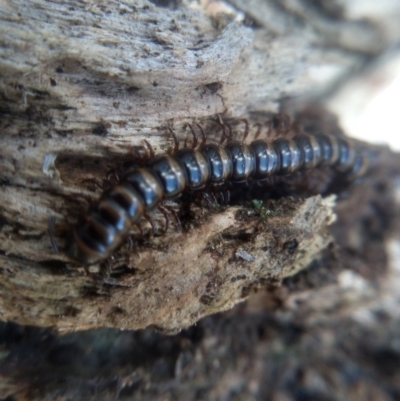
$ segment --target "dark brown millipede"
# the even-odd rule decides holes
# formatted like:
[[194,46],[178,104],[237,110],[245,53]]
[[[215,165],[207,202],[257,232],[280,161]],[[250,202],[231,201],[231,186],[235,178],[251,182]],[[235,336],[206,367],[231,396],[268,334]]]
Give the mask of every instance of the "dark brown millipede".
[[[172,154],[154,155],[151,149],[151,157],[147,166],[143,168],[132,168],[124,173],[117,184],[104,192],[100,198],[92,207],[81,223],[72,228],[71,238],[67,246],[67,254],[73,259],[85,265],[94,263],[106,258],[124,241],[133,225],[137,224],[143,217],[148,218],[147,213],[157,207],[165,200],[173,198],[187,191],[200,191],[229,182],[238,183],[252,179],[261,182],[274,175],[288,175],[295,172],[326,166],[346,174],[349,179],[354,179],[363,175],[367,167],[367,157],[355,149],[349,140],[324,134],[298,134],[292,138],[279,138],[271,142],[259,139],[247,144],[242,141],[233,141],[231,135],[225,133],[226,125],[222,124],[224,130],[224,134],[219,144],[208,144],[202,127],[198,125],[203,138],[200,144],[192,126],[193,140],[192,146],[188,147],[187,140],[184,148],[180,149],[178,141],[173,133],[175,144]],[[246,126],[245,139],[248,133],[248,124],[245,120]],[[256,138],[260,135],[258,129]]]

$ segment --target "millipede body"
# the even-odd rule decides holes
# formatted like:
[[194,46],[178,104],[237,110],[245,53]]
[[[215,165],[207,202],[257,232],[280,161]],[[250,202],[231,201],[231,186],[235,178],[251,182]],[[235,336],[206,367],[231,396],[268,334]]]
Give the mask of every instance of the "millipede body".
[[360,177],[366,172],[367,160],[363,154],[355,149],[350,141],[344,138],[320,134],[299,134],[292,138],[279,138],[271,142],[259,139],[247,144],[242,141],[230,141],[227,145],[207,144],[204,139],[198,147],[196,136],[193,147],[176,148],[172,155],[168,154],[159,155],[150,159],[146,168],[130,168],[121,178],[118,184],[103,193],[100,199],[92,207],[81,223],[73,228],[71,238],[67,246],[67,254],[73,259],[85,265],[94,263],[106,258],[123,242],[132,226],[136,224],[150,211],[156,208],[165,200],[173,198],[187,191],[206,191],[230,182],[235,183],[245,182],[250,179],[260,183],[275,175],[284,176],[297,172],[322,167],[330,167],[346,175],[350,180]]

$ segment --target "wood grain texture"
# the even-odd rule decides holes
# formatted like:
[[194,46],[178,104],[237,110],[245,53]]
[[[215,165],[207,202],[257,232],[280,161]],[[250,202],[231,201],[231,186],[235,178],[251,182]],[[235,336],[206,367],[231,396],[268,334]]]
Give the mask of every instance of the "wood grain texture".
[[[196,322],[202,316],[231,308],[236,303],[246,298],[254,288],[258,288],[268,282],[277,282],[305,267],[319,251],[326,246],[330,238],[326,231],[327,223],[333,220],[331,203],[316,197],[306,201],[290,202],[284,207],[271,204],[270,217],[261,217],[259,212],[245,208],[231,208],[219,213],[205,213],[196,220],[202,223],[184,233],[174,233],[151,240],[149,244],[137,247],[131,254],[129,264],[131,268],[125,271],[123,276],[115,278],[112,274],[97,278],[85,277],[76,267],[58,268],[55,263],[30,262],[23,266],[17,258],[0,256],[3,269],[1,306],[2,319],[30,325],[55,326],[62,330],[86,329],[101,326],[134,329],[153,325],[165,331],[175,332]],[[116,267],[124,262],[124,257],[119,254],[121,260],[115,261]]]
[[[91,267],[92,276],[86,276],[82,268],[70,263],[63,253],[54,254],[47,233],[48,217],[56,217],[56,239],[62,248],[68,228],[98,195],[87,179],[103,180],[107,171],[133,158],[133,146],[143,150],[143,139],[148,139],[159,153],[169,147],[166,126],[173,127],[182,142],[187,136],[186,123],[196,121],[210,127],[219,113],[225,118],[237,117],[264,118],[287,98],[320,99],[338,83],[367,61],[385,52],[400,37],[397,29],[381,30],[399,13],[393,2],[388,2],[386,13],[366,22],[345,12],[352,10],[339,2],[341,13],[336,13],[335,32],[342,32],[340,25],[350,27],[345,36],[332,41],[326,10],[307,12],[308,2],[285,2],[281,8],[274,2],[251,2],[242,10],[231,6],[231,14],[214,12],[205,2],[180,2],[178,7],[163,8],[149,1],[120,2],[38,1],[27,2],[5,1],[0,2],[0,131],[0,191],[1,317],[22,323],[58,327],[61,331],[103,326],[137,329],[151,325],[173,331],[188,326],[202,316],[229,308],[247,296],[243,289],[266,277],[272,282],[289,275],[295,256],[281,253],[280,245],[264,254],[260,243],[269,243],[278,229],[278,242],[285,243],[295,233],[307,253],[294,269],[304,267],[327,242],[324,230],[333,210],[319,198],[297,203],[283,203],[278,217],[268,217],[266,227],[257,219],[246,221],[234,220],[238,209],[230,208],[217,213],[196,211],[198,225],[182,234],[173,231],[140,245],[127,263],[132,272],[132,278],[113,279],[109,272],[102,278],[93,275],[103,272],[101,265]],[[249,247],[243,239],[238,239],[226,252],[213,258],[208,250],[215,237],[240,230],[247,231],[255,242]],[[240,248],[254,256],[256,261],[249,263],[235,256]],[[306,208],[314,218],[306,222],[300,219]],[[253,25],[238,21],[244,10]],[[232,284],[233,277],[246,277]],[[213,141],[215,131],[210,130],[209,139]]]

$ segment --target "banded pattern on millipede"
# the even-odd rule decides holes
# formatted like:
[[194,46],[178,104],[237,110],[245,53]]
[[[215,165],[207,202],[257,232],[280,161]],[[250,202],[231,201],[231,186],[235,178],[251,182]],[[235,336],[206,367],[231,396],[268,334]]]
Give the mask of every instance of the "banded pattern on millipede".
[[271,142],[259,139],[247,144],[242,141],[229,141],[227,145],[207,144],[204,138],[198,147],[197,135],[192,131],[194,135],[194,146],[180,149],[175,138],[176,145],[172,155],[165,154],[152,157],[146,168],[133,168],[125,172],[118,184],[103,193],[99,201],[93,205],[90,211],[84,218],[82,223],[73,228],[71,239],[67,246],[67,253],[73,259],[84,264],[91,264],[106,258],[123,242],[132,226],[136,224],[152,210],[158,207],[163,200],[174,198],[186,191],[201,191],[230,182],[238,183],[253,179],[261,183],[274,175],[285,176],[301,171],[322,167],[330,167],[344,174],[351,180],[362,176],[367,168],[367,158],[353,147],[348,139],[321,134],[299,134],[292,138],[279,138]]

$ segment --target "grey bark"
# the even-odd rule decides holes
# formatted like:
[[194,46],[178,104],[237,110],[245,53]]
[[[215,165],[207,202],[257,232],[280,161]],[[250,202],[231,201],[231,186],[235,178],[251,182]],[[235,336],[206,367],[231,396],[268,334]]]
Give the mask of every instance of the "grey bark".
[[[148,2],[66,3],[33,2],[28,4],[4,2],[2,12],[2,130],[1,163],[3,190],[1,196],[3,225],[0,238],[3,264],[8,267],[11,277],[3,275],[2,318],[26,324],[55,325],[64,330],[106,325],[136,329],[151,324],[175,330],[195,322],[200,316],[226,308],[241,299],[239,295],[232,297],[231,291],[221,298],[219,307],[204,308],[199,301],[205,290],[205,277],[216,268],[207,259],[189,267],[185,257],[190,255],[190,240],[196,240],[196,229],[181,236],[173,232],[156,241],[167,245],[175,237],[188,252],[160,267],[157,261],[150,271],[143,255],[129,264],[145,274],[154,285],[154,290],[171,286],[161,285],[166,271],[181,290],[173,298],[187,299],[188,294],[195,294],[191,313],[174,320],[175,306],[161,318],[156,318],[159,300],[171,298],[167,290],[156,293],[139,277],[125,283],[117,280],[106,312],[95,300],[92,308],[82,294],[92,286],[79,268],[66,264],[68,275],[50,273],[47,266],[60,266],[51,261],[69,261],[63,253],[54,254],[47,233],[49,215],[57,218],[56,239],[63,248],[66,231],[79,213],[84,213],[90,200],[99,196],[87,182],[93,179],[103,180],[108,169],[118,167],[119,162],[134,157],[133,146],[142,146],[146,138],[159,153],[168,146],[167,125],[172,126],[180,138],[185,139],[184,123],[197,121],[206,126],[219,113],[225,118],[261,116],[276,109],[283,98],[320,96],[333,84],[373,55],[380,55],[398,36],[397,30],[382,30],[398,11],[394,6],[382,21],[339,20],[336,24],[328,23],[329,9],[313,9],[321,18],[312,19],[308,6],[293,2],[280,7],[273,3],[247,3],[244,10],[253,20],[253,28],[233,20],[235,15],[222,14],[207,3],[204,10],[186,5],[174,10],[159,8]],[[213,222],[204,224],[204,246],[219,229],[236,229],[228,226],[214,228]],[[128,321],[122,316],[133,306],[138,310],[148,310],[149,316]],[[312,73],[319,68],[334,72],[323,75],[318,86]],[[37,306],[33,308],[15,308],[15,302],[22,304],[28,299]],[[112,322],[107,316],[118,307],[124,312]],[[136,291],[154,307],[142,306],[134,294]],[[190,286],[177,284],[183,273],[181,265],[185,266],[185,277]],[[257,278],[252,271],[242,286],[248,286]],[[229,221],[232,211],[225,211],[220,219]],[[270,274],[270,267],[256,273],[261,277]],[[222,266],[222,282],[231,279]],[[343,33],[343,39],[331,34],[333,28]],[[141,281],[141,290],[126,290]],[[103,318],[94,318],[96,309],[102,309]],[[260,266],[270,258],[265,255],[257,260]],[[280,278],[284,276],[282,266],[276,269]],[[68,310],[80,311],[68,318]],[[305,26],[301,23],[311,19],[315,22]],[[14,289],[21,286],[17,300]],[[171,247],[171,255],[176,255],[175,247]],[[30,283],[25,293],[23,283]],[[200,246],[194,255],[203,252]],[[150,251],[150,260],[157,259]]]
[[[107,266],[93,265],[88,274],[63,254],[53,252],[47,232],[49,216],[56,216],[55,237],[62,250],[67,230],[101,192],[92,183],[104,179],[108,171],[135,157],[134,148],[143,151],[145,138],[159,154],[172,145],[167,128],[172,126],[182,144],[189,132],[185,124],[197,122],[207,129],[209,140],[220,138],[215,116],[221,115],[224,120],[247,118],[252,122],[265,122],[271,114],[283,109],[294,115],[306,104],[325,103],[337,88],[398,46],[400,35],[398,2],[387,0],[376,9],[371,2],[250,1],[246,2],[177,2],[175,7],[160,8],[157,2],[87,2],[3,1],[0,6],[0,176],[2,188],[0,194],[0,318],[24,325],[50,326],[62,332],[103,326],[127,329],[154,327],[172,333],[196,323],[201,317],[229,309],[251,295],[249,303],[232,311],[233,324],[228,334],[218,327],[231,318],[227,315],[201,322],[205,335],[190,351],[184,348],[153,359],[150,349],[142,365],[119,365],[87,372],[60,369],[51,374],[54,365],[60,365],[59,338],[52,342],[53,362],[37,362],[50,379],[32,378],[32,365],[19,363],[22,350],[5,345],[2,396],[14,395],[16,399],[40,399],[48,396],[86,399],[93,376],[105,400],[115,391],[111,377],[117,374],[116,389],[135,387],[140,376],[140,391],[131,397],[160,397],[166,387],[176,399],[196,399],[199,388],[205,388],[205,399],[228,399],[234,381],[242,374],[242,393],[279,400],[296,399],[284,380],[274,388],[273,372],[262,374],[266,361],[273,363],[280,351],[269,352],[271,341],[255,337],[248,354],[235,353],[234,339],[244,314],[251,333],[254,315],[269,310],[278,331],[269,338],[282,346],[282,325],[300,325],[311,335],[298,345],[299,358],[285,359],[285,366],[303,365],[314,332],[329,356],[341,340],[328,342],[338,326],[343,331],[350,320],[357,329],[371,321],[371,330],[383,339],[372,315],[378,310],[388,314],[391,326],[398,323],[396,289],[398,279],[396,257],[398,242],[396,203],[398,164],[388,151],[374,149],[378,160],[370,179],[384,195],[365,184],[352,190],[349,199],[339,201],[337,225],[330,233],[327,228],[335,213],[333,200],[314,197],[302,201],[278,200],[259,210],[243,206],[204,210],[194,206],[183,233],[173,230],[142,242],[131,251],[125,247],[115,254]],[[362,380],[360,386],[379,395],[383,401],[398,389],[387,376],[382,385]],[[173,380],[165,382],[149,373],[164,357],[175,366]],[[216,382],[206,368],[216,359],[220,355],[223,367]],[[316,365],[310,367],[303,385],[313,389]],[[161,343],[182,344],[182,337],[156,338]],[[360,399],[340,382],[335,384],[350,399]],[[287,244],[295,238],[299,245],[295,252],[287,252]],[[64,372],[76,385],[61,385]],[[320,260],[321,271],[308,267],[313,260]],[[33,350],[42,342],[39,337],[26,346]],[[379,226],[379,212],[392,221]],[[126,265],[128,274],[117,276],[119,266]],[[272,380],[268,390],[260,384],[267,377]],[[44,341],[43,359],[48,357],[48,342]],[[203,368],[196,382],[196,362]],[[155,214],[156,224],[162,228],[161,216]],[[146,342],[139,339],[133,354]],[[224,341],[233,341],[220,353]],[[37,385],[41,393],[30,392]],[[371,230],[364,235],[365,223]],[[236,136],[242,128],[235,125]],[[176,384],[184,380],[187,387]]]

